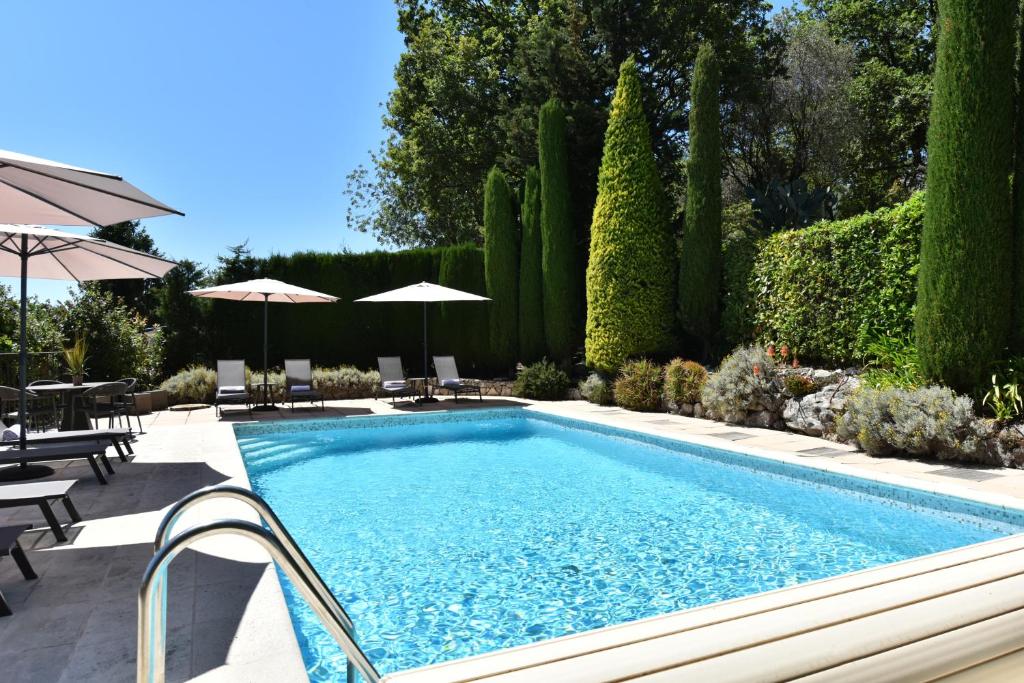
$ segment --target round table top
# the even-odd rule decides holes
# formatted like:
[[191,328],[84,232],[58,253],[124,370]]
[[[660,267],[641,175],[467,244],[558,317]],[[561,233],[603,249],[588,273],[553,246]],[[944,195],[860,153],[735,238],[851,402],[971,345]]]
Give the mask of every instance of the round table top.
[[72,383],[38,384],[26,387],[31,392],[38,393],[61,391],[82,390],[110,383],[98,381],[96,382],[84,382],[78,386]]

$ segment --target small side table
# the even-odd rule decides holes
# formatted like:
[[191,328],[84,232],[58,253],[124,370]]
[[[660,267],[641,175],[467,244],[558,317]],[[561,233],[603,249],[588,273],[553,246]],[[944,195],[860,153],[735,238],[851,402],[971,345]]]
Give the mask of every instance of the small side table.
[[[31,528],[30,523],[10,526],[0,527],[0,557],[10,555],[18,566],[26,580],[32,580],[38,578],[30,564],[26,555],[20,545],[19,538],[23,532]],[[13,613],[1,592],[0,595],[0,616],[9,616]]]
[[277,383],[272,382],[258,382],[252,384],[257,405],[252,408],[256,411],[266,411],[277,410],[278,408],[274,402],[273,390]]

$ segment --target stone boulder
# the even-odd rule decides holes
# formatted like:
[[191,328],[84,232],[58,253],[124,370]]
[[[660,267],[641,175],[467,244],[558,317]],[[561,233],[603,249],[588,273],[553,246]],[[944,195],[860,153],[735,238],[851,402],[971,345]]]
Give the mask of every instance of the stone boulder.
[[860,385],[859,378],[841,375],[838,381],[827,385],[814,392],[801,397],[788,399],[783,406],[782,417],[787,427],[794,431],[814,436],[820,436],[834,433],[837,416],[841,413],[850,394]]

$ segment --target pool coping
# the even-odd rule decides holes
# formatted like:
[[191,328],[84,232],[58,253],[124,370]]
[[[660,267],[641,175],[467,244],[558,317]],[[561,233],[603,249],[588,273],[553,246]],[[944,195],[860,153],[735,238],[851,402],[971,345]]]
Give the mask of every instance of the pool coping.
[[[629,432],[776,462],[806,470],[815,470],[834,475],[968,501],[1024,514],[1024,500],[1008,495],[975,490],[953,483],[931,482],[890,473],[873,471],[854,465],[818,460],[766,447],[748,445],[714,436],[673,431],[644,418],[644,413],[587,413],[574,406],[561,406],[556,403],[535,403],[512,408]],[[549,673],[530,673],[533,665],[523,660],[523,666],[510,666],[510,662],[519,659],[520,650],[533,654],[537,648],[558,648],[565,638],[584,643],[589,637],[605,637],[607,629],[623,629],[661,619],[753,600],[778,593],[787,594],[838,579],[868,577],[934,560],[938,557],[967,557],[990,541],[869,569],[705,606],[540,642],[500,651],[387,675],[383,680],[398,683],[413,683],[468,679],[458,678],[459,667],[469,666],[473,672],[473,679],[504,680],[507,673],[509,680],[518,680],[516,672],[528,676],[544,675],[545,680],[567,680]],[[1024,532],[995,540],[1009,542],[1024,557]],[[365,417],[372,421],[390,422],[384,414]],[[267,431],[279,431],[283,424],[267,424]],[[399,422],[409,422],[409,416],[395,416]],[[427,421],[437,412],[422,414]],[[300,422],[285,429],[301,428]],[[587,666],[585,662],[576,662],[573,666]],[[322,418],[311,420],[323,424]],[[1021,613],[1024,618],[1024,603]]]

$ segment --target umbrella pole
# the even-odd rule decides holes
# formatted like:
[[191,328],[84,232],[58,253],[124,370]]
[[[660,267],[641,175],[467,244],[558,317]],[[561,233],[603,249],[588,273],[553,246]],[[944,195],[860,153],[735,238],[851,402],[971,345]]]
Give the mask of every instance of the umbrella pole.
[[254,408],[257,410],[264,411],[275,410],[278,408],[271,403],[270,390],[270,386],[268,380],[268,320],[269,294],[264,294],[264,305],[263,338],[263,383],[262,387],[263,393],[262,404]]
[[[20,429],[19,450],[26,449],[27,415],[27,296],[28,248],[28,236],[23,234],[21,237],[20,302],[19,369],[19,408],[18,412]],[[0,470],[0,481],[11,481],[32,479],[44,477],[53,474],[54,470],[48,466],[38,465],[28,465],[27,461],[22,460],[19,466]]]
[[429,395],[428,372],[429,374],[428,330],[427,301],[423,301],[423,306],[423,396],[416,402],[421,403],[429,403],[436,402],[437,399]]

